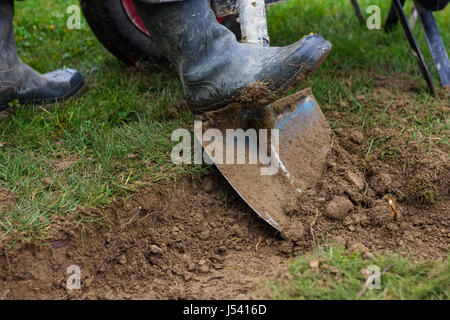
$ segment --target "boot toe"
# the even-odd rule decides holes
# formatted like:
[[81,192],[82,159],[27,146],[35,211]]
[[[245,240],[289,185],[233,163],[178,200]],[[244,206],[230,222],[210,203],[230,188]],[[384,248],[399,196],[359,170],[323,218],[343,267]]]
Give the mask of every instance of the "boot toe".
[[318,34],[311,34],[304,37],[295,43],[285,47],[279,48],[273,48],[276,50],[272,57],[265,61],[266,66],[258,77],[264,79],[263,83],[268,83],[268,88],[272,94],[272,98],[279,97],[302,81],[321,65],[332,49],[331,43]]
[[47,73],[43,75],[48,80],[50,84],[56,92],[53,98],[56,99],[63,99],[72,96],[78,92],[84,84],[84,80],[80,72],[76,70],[70,69],[60,69]]
[[317,34],[312,34],[305,37],[298,42],[302,45],[298,53],[302,56],[306,56],[307,58],[306,62],[310,68],[317,68],[323,61],[328,55],[331,52],[332,46],[330,42],[326,40],[321,36]]
[[318,34],[311,34],[304,37],[296,43],[293,44],[294,49],[289,60],[290,70],[287,70],[288,77],[292,73],[296,76],[289,78],[288,83],[292,81],[297,82],[303,81],[306,77],[319,67],[331,51],[332,47],[331,43]]
[[41,76],[44,81],[43,85],[33,88],[24,88],[19,94],[19,101],[22,103],[52,103],[58,101],[62,101],[77,95],[84,86],[84,80],[82,76],[78,71],[71,69],[60,69],[44,74]]

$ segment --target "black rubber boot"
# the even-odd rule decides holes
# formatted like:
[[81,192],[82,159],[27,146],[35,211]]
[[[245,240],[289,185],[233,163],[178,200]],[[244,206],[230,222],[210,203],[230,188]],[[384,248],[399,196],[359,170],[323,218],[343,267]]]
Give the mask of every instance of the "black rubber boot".
[[188,104],[193,111],[203,111],[216,110],[236,102],[244,108],[254,108],[263,106],[271,103],[292,87],[304,79],[321,64],[331,50],[331,44],[318,35],[308,35],[292,45],[280,48],[276,47],[260,48],[249,44],[239,43],[233,33],[217,22],[208,0],[189,0],[160,4],[150,4],[140,0],[133,0],[153,39],[168,58],[176,67],[180,77]]
[[9,102],[16,99],[22,104],[37,104],[50,103],[63,100],[73,96],[80,92],[83,86],[83,78],[79,72],[74,70],[68,69],[54,71],[43,75],[39,74],[21,61],[17,54],[14,36],[13,20],[14,14],[14,0],[0,0],[0,110],[7,108]]

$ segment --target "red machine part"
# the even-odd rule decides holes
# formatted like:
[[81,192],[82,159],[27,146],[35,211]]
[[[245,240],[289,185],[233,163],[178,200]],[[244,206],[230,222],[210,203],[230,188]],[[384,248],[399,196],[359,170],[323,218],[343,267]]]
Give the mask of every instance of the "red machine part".
[[[151,36],[150,35],[145,25],[139,15],[134,5],[132,0],[122,0],[122,3],[125,10],[128,16],[135,26],[140,30],[149,36]],[[222,24],[226,17],[219,17],[218,16],[217,21]]]

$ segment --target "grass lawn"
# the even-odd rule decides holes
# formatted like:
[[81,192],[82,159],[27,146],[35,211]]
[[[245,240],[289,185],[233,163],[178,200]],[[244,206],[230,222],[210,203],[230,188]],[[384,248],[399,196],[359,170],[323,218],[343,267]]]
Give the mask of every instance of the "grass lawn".
[[[281,273],[273,280],[268,280],[264,285],[259,297],[266,297],[283,300],[304,299],[312,300],[321,299],[337,299],[342,300],[365,299],[443,299],[448,300],[450,296],[450,262],[440,263],[432,261],[424,261],[416,263],[395,254],[388,254],[380,255],[370,261],[365,260],[362,254],[357,252],[350,252],[341,247],[319,247],[316,251],[306,255],[298,257],[289,262],[285,273]],[[379,274],[378,287],[375,278],[366,281],[370,275]],[[363,287],[361,283],[367,283]]]
[[[0,215],[0,241],[13,249],[24,243],[41,243],[48,237],[52,221],[62,216],[69,216],[83,223],[92,223],[96,218],[81,213],[80,208],[98,208],[106,205],[116,196],[127,196],[144,186],[165,179],[190,174],[200,174],[210,169],[204,166],[175,166],[169,158],[173,144],[170,140],[171,131],[180,127],[191,128],[191,114],[183,102],[181,86],[173,70],[150,71],[127,67],[103,48],[93,35],[83,18],[81,30],[68,30],[66,26],[67,7],[78,2],[73,0],[28,0],[16,3],[16,36],[19,54],[24,61],[41,73],[64,67],[78,68],[86,78],[90,90],[80,99],[36,112],[17,106],[7,119],[0,120],[0,185],[16,198],[14,207]],[[366,131],[378,126],[395,127],[398,123],[387,115],[380,115],[374,110],[358,102],[358,97],[371,95],[372,74],[389,76],[400,72],[420,84],[421,89],[415,97],[414,106],[404,110],[405,118],[414,118],[409,124],[413,134],[425,137],[417,142],[425,144],[430,152],[436,148],[448,151],[450,122],[448,118],[448,105],[444,108],[429,94],[401,27],[388,34],[380,30],[371,30],[359,25],[349,0],[291,0],[268,9],[270,33],[273,45],[286,45],[311,32],[319,33],[332,42],[334,49],[327,61],[301,87],[311,86],[334,130],[345,129],[349,124],[333,118],[333,107],[343,100],[351,102],[339,106],[348,116],[348,121],[359,125]],[[390,278],[394,287],[372,298],[449,298],[449,291],[443,292],[439,281],[448,283],[449,264],[413,266],[401,259],[394,267],[397,275]],[[290,265],[290,284],[271,282],[275,298],[346,298],[346,292],[305,289],[310,286],[334,287],[341,280],[316,282],[319,270],[314,271],[305,279],[297,279],[297,270],[303,270],[310,256],[299,258]],[[342,264],[344,271],[358,279],[354,265],[360,263],[360,258],[345,251],[323,249],[321,254],[332,265]],[[450,20],[450,9],[436,14],[445,44],[450,44]],[[414,30],[433,74],[435,84],[439,83],[421,28],[418,24]],[[382,8],[382,21],[387,15],[389,1],[375,0],[359,1],[364,11],[368,5],[377,4]],[[438,280],[416,290],[410,280],[427,280],[431,277]],[[389,266],[393,257],[379,257],[380,266]],[[382,148],[386,140],[373,139],[373,148]]]

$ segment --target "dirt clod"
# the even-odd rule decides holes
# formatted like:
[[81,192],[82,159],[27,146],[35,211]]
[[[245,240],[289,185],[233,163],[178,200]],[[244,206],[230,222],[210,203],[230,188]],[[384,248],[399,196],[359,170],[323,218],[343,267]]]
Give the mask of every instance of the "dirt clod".
[[315,269],[319,267],[320,263],[320,261],[318,260],[313,260],[309,262],[309,264],[310,268]]
[[348,213],[353,207],[353,204],[345,197],[337,196],[331,201],[330,201],[326,207],[325,211],[325,215],[330,218],[333,219],[339,220],[343,220]]
[[346,174],[345,178],[346,178],[348,182],[352,183],[356,187],[358,191],[362,191],[364,188],[365,184],[364,179],[361,175],[351,171],[348,171]]
[[368,251],[367,247],[362,244],[363,243],[356,242],[349,245],[348,250],[351,252],[359,252],[363,253]]
[[378,173],[372,180],[372,184],[373,188],[376,192],[380,194],[384,194],[389,193],[390,187],[391,187],[393,182],[393,176],[387,173]]
[[366,251],[364,252],[363,253],[363,259],[367,260],[371,260],[375,259],[375,255],[373,253]]
[[202,183],[202,187],[205,192],[210,193],[214,188],[214,184],[215,186],[213,179],[210,177],[203,179]]
[[354,130],[350,135],[349,137],[350,141],[359,145],[363,143],[364,141],[364,137],[361,131]]
[[156,245],[151,245],[150,248],[150,252],[154,254],[162,254],[163,252],[163,250],[159,247]]

